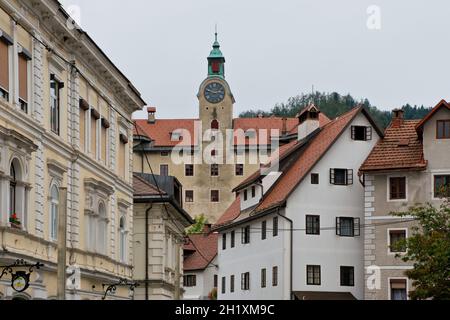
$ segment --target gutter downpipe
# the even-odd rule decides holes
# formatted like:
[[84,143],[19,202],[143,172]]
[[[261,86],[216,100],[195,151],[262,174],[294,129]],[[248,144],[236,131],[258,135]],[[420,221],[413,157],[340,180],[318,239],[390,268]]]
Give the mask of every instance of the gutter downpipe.
[[289,297],[290,295],[290,300],[293,300],[293,221],[285,216],[280,214],[280,208],[278,207],[276,212],[276,216],[277,215],[286,220],[290,223],[290,292]]
[[150,206],[146,211],[145,214],[145,265],[145,300],[148,301],[149,295],[149,274],[148,270],[149,258],[149,252],[148,254],[149,246],[149,242],[148,244],[149,236],[149,227],[148,223],[149,217],[149,213],[153,206],[153,204],[151,201]]

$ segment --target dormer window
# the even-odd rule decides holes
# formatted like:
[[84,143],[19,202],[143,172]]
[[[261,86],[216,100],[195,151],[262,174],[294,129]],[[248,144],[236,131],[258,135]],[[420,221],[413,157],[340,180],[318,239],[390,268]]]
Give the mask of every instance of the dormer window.
[[367,141],[372,140],[372,129],[371,127],[361,126],[352,126],[351,129],[351,134],[352,140],[359,141]]
[[180,132],[172,132],[171,135],[171,140],[174,141],[182,141],[183,139],[183,138]]

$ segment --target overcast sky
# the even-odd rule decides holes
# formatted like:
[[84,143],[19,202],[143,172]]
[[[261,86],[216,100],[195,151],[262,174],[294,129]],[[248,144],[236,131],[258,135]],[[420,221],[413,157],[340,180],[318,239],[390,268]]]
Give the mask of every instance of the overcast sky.
[[[402,0],[327,0],[127,0],[64,0],[64,5],[72,10],[80,8],[81,25],[134,84],[148,104],[158,108],[157,118],[185,118],[198,116],[198,102],[196,96],[199,85],[206,76],[208,55],[214,38],[214,25],[218,24],[220,45],[226,59],[226,77],[236,99],[235,116],[248,109],[257,108],[268,110],[276,103],[303,92],[311,92],[312,84],[318,91],[348,93],[358,99],[365,98],[381,109],[392,109],[406,103],[433,106],[442,98],[449,99],[450,32],[450,2],[445,0],[422,1]],[[372,5],[379,6],[379,21],[377,11],[367,9]]]

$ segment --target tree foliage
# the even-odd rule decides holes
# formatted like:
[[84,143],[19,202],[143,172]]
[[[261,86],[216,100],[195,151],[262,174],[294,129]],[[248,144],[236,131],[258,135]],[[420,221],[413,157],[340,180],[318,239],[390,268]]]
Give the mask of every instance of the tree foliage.
[[437,208],[430,204],[413,207],[406,212],[392,214],[396,216],[403,217],[410,216],[417,220],[417,225],[412,228],[412,235],[405,240],[397,242],[396,247],[406,247],[406,253],[397,257],[406,262],[410,262],[414,263],[413,269],[406,271],[406,275],[413,280],[414,291],[410,292],[410,298],[416,300],[429,299],[450,300],[450,200],[446,200]]
[[199,234],[203,232],[204,228],[207,223],[207,218],[203,215],[205,214],[198,215],[200,216],[195,217],[195,223],[190,227],[186,231],[188,235],[197,234]]
[[[391,120],[391,112],[387,111],[380,111],[377,107],[372,106],[368,99],[357,100],[349,94],[345,95],[341,95],[335,92],[331,93],[326,93],[317,92],[308,94],[302,94],[289,98],[287,102],[276,104],[270,111],[256,110],[251,110],[241,113],[240,117],[244,118],[261,116],[268,117],[272,116],[283,117],[295,117],[301,110],[312,102],[319,107],[324,114],[331,119],[333,119],[358,105],[364,105],[368,110],[374,119],[381,128],[386,128]],[[432,109],[422,106],[420,107],[407,104],[403,106],[405,113],[405,119],[421,119]]]

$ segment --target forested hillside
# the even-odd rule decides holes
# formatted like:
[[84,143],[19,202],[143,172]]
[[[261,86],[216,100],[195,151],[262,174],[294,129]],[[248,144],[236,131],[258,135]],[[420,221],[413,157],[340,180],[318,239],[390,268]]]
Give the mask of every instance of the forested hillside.
[[[266,117],[272,116],[287,117],[294,117],[306,106],[312,102],[319,107],[322,112],[332,119],[362,103],[369,111],[381,128],[386,128],[391,120],[391,112],[379,110],[376,106],[372,106],[368,99],[356,100],[349,94],[344,96],[335,92],[331,93],[327,93],[315,92],[317,93],[303,94],[289,98],[287,102],[276,104],[269,112],[260,110],[251,110],[241,113],[239,117],[256,117],[260,114]],[[420,106],[412,106],[407,104],[402,106],[405,112],[405,119],[418,119],[423,118],[429,112],[431,108]]]

